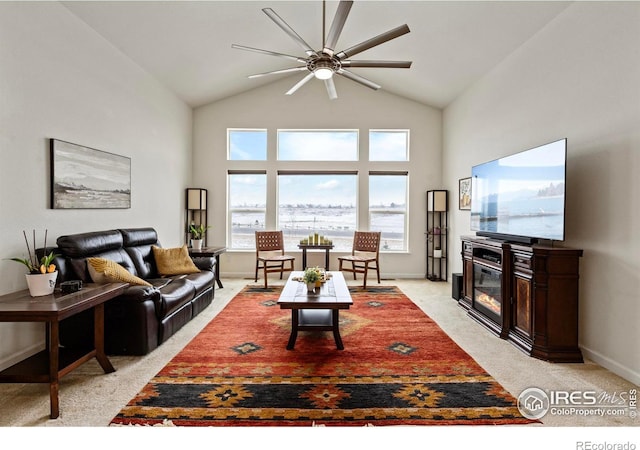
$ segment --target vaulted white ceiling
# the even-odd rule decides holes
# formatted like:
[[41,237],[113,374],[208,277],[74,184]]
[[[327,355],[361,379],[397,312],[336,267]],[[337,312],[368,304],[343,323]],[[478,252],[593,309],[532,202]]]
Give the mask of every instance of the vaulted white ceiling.
[[[281,75],[249,79],[248,75],[295,66],[296,62],[268,55],[232,49],[232,43],[305,57],[301,47],[260,10],[266,7],[271,8],[316,50],[322,45],[323,1],[289,1],[72,1],[63,3],[70,11],[191,106],[197,107],[289,76],[292,87],[305,74]],[[542,1],[355,1],[336,47],[341,50],[406,23],[412,32],[359,54],[355,59],[410,60],[414,62],[410,69],[369,68],[350,69],[356,73],[381,85],[383,90],[435,107],[444,107],[544,27],[568,6],[570,2]],[[337,5],[336,0],[326,2],[326,30],[330,27]]]

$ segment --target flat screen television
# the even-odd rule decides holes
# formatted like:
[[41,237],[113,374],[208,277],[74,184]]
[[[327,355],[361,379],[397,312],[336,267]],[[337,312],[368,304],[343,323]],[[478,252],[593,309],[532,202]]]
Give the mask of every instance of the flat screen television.
[[565,237],[565,192],[567,139],[562,139],[557,141],[478,165],[472,167],[471,212],[471,228],[477,235],[515,242],[534,243],[541,239],[563,241]]

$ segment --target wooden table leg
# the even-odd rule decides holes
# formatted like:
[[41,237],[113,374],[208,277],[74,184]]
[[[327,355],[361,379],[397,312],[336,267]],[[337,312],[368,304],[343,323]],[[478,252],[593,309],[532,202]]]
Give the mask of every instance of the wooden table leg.
[[343,350],[344,346],[339,332],[339,309],[332,309],[332,325],[334,338],[336,345],[339,350]]
[[298,309],[292,309],[291,332],[289,340],[286,349],[291,351],[294,347],[297,338],[298,328]]
[[331,270],[329,268],[329,248],[325,249],[326,254],[325,255],[325,270],[327,271]]
[[46,330],[49,355],[49,363],[50,417],[51,419],[55,419],[59,417],[59,324],[57,320],[46,323]]
[[220,254],[216,255],[216,281],[219,288],[223,288],[223,286],[220,280]]
[[115,370],[105,353],[104,342],[104,303],[94,306],[94,344],[96,352],[96,358],[105,373],[113,373]]
[[306,270],[307,262],[307,250],[304,246],[302,249],[302,269],[303,271]]

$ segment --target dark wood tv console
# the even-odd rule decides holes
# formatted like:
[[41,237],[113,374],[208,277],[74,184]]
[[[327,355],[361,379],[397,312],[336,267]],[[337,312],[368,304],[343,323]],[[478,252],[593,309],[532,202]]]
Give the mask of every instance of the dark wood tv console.
[[582,250],[547,246],[534,244],[530,245],[510,243],[479,237],[462,237],[463,276],[463,293],[458,304],[468,311],[468,315],[501,338],[509,341],[529,355],[544,360],[555,362],[584,362],[578,344],[578,309],[579,259],[582,255]]

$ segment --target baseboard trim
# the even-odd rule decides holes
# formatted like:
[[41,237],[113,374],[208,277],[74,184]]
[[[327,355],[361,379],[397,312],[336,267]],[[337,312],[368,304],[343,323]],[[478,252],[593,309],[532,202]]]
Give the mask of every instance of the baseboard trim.
[[594,350],[581,346],[580,348],[584,356],[594,362],[606,369],[630,382],[634,383],[636,385],[640,385],[640,374],[612,359]]
[[4,370],[25,359],[45,349],[44,341],[34,344],[16,353],[14,353],[0,360],[0,371]]

